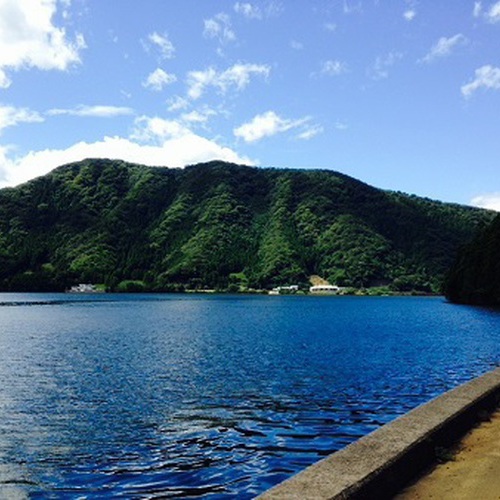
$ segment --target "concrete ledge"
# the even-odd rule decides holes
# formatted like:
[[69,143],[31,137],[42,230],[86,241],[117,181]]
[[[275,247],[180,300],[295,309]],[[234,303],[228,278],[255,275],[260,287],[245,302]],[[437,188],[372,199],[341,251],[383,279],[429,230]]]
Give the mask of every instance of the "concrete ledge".
[[295,499],[376,499],[389,498],[398,492],[410,481],[416,477],[436,459],[436,449],[450,446],[476,423],[483,412],[491,412],[497,407],[500,400],[500,367],[432,400],[362,438],[343,449],[329,456],[259,496],[260,500]]

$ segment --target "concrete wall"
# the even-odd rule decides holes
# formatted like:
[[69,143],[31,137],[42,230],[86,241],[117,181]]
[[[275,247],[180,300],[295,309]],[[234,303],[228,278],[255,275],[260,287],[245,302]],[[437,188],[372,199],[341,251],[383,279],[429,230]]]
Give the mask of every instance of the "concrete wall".
[[435,461],[440,449],[448,447],[471,428],[486,412],[490,412],[497,407],[500,400],[500,367],[448,392],[417,408],[315,464],[259,496],[260,500],[295,499],[379,499],[391,497]]

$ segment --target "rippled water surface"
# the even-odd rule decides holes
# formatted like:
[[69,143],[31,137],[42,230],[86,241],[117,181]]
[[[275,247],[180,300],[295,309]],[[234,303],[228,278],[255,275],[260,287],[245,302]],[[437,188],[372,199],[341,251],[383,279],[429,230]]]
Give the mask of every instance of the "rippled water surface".
[[294,473],[436,395],[500,364],[500,313],[486,309],[450,305],[440,298],[392,298],[142,295],[64,295],[0,294],[0,498],[152,498],[161,497],[250,498]]

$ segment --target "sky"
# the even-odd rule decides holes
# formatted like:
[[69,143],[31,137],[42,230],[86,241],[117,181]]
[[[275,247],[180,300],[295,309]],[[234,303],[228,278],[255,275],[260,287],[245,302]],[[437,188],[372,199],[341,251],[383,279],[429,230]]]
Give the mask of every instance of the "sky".
[[0,0],[0,187],[13,186],[46,173],[60,165],[90,157],[121,159],[146,165],[176,167],[217,159],[262,167],[331,169],[349,175],[374,186],[449,202],[500,209],[500,1],[438,0],[109,0]]

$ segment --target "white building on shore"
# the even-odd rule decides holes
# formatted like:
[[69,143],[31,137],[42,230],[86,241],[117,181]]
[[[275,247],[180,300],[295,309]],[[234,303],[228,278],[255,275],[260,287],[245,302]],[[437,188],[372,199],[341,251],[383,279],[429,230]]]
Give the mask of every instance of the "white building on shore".
[[295,293],[299,291],[299,286],[297,285],[291,285],[289,286],[280,286],[273,288],[270,292],[269,290],[269,295],[291,294]]
[[313,294],[337,294],[341,292],[342,288],[336,285],[329,285],[323,284],[325,285],[316,285],[312,286],[309,288],[309,292]]
[[70,293],[95,293],[99,292],[99,291],[95,285],[91,284],[79,284],[71,287],[68,291]]

